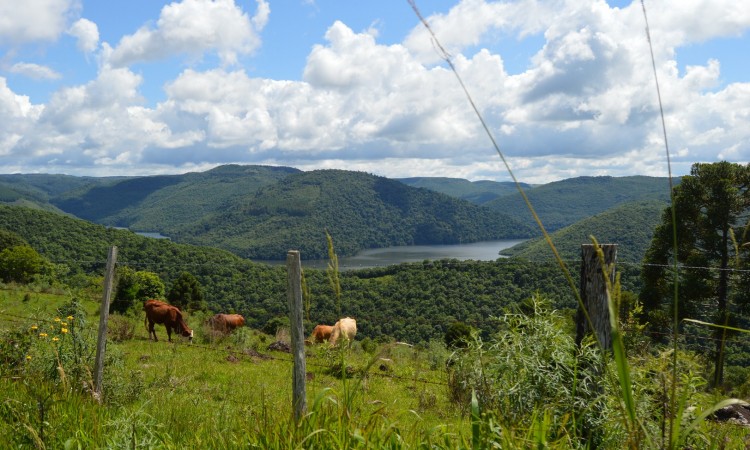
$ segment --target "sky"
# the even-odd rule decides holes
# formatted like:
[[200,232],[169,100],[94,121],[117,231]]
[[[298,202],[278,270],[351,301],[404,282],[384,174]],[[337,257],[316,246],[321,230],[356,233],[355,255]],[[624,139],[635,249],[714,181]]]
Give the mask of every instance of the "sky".
[[[661,96],[673,176],[688,174],[692,163],[726,161],[747,164],[750,158],[750,6],[746,0],[645,0],[645,18],[641,1],[609,0],[413,0],[435,36],[435,42],[407,0],[104,0],[0,0],[0,173],[54,173],[87,176],[178,174],[206,170],[224,164],[254,164],[295,167],[303,171],[330,168],[360,171],[392,178],[425,176],[504,181],[512,179],[492,143],[494,139],[518,182],[543,183],[579,176],[668,176],[667,154],[657,93]],[[461,86],[462,82],[484,121],[486,131]],[[651,58],[646,30],[646,18],[655,62]]]

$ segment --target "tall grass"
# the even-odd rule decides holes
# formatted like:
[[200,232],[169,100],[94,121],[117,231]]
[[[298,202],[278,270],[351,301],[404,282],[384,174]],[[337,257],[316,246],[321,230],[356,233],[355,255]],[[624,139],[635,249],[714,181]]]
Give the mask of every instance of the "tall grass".
[[[619,278],[613,285],[605,274],[611,273],[605,265],[603,253],[596,240],[592,236],[602,268],[601,272],[606,284],[607,299],[612,335],[612,349],[615,373],[619,388],[619,398],[618,403],[626,436],[623,444],[630,448],[653,447],[656,442],[660,442],[660,447],[672,449],[684,446],[691,434],[705,418],[718,409],[741,401],[733,399],[723,400],[707,408],[691,421],[684,424],[689,390],[686,388],[678,395],[678,345],[679,331],[678,264],[677,258],[678,252],[675,208],[671,208],[672,213],[673,251],[675,257],[673,263],[674,279],[673,322],[671,378],[669,400],[670,407],[661,418],[667,420],[669,432],[665,441],[663,432],[661,441],[650,435],[639,417],[633,393],[631,371],[626,353],[618,316],[620,297]],[[452,62],[450,56],[419,11],[414,0],[407,0],[415,13],[431,36],[436,50],[452,71],[477,117],[537,224],[565,276],[587,322],[591,325],[591,320],[569,272],[542,223],[517,180],[509,164]],[[669,173],[670,197],[674,205],[674,191],[665,118],[645,5],[644,0],[641,1],[655,82]],[[605,359],[609,350],[601,348],[601,342],[596,341]]]

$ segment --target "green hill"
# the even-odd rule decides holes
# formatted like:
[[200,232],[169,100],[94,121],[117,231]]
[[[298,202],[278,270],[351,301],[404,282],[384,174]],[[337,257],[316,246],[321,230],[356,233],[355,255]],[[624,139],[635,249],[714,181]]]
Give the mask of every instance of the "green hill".
[[[554,231],[622,204],[639,200],[659,200],[665,202],[669,200],[669,187],[668,178],[639,176],[619,177],[603,176],[599,177],[577,177],[535,187],[526,191],[526,195],[548,231]],[[531,226],[538,228],[520,194],[516,193],[485,203],[486,207],[503,212]]]
[[[386,336],[409,342],[427,342],[431,339],[441,339],[448,325],[458,319],[487,332],[491,328],[492,316],[528,298],[538,290],[543,291],[557,308],[573,307],[574,299],[555,263],[530,263],[520,260],[501,259],[489,262],[462,262],[449,260],[399,265],[341,273],[342,301],[338,303],[324,271],[305,268],[305,276],[311,295],[310,323],[333,323],[340,314],[355,316],[361,326],[360,335],[375,338]],[[126,266],[136,270],[156,273],[168,287],[184,271],[191,273],[200,283],[210,309],[215,312],[235,311],[246,316],[250,327],[261,329],[270,322],[287,316],[287,284],[285,267],[253,263],[224,250],[175,243],[168,240],[147,238],[126,230],[110,228],[67,216],[38,210],[0,205],[0,228],[17,233],[42,255],[54,263],[57,275],[72,287],[87,282],[82,275],[100,276],[104,273],[108,248],[114,244],[118,249],[118,267]]]
[[[640,264],[651,241],[655,229],[661,219],[661,214],[668,203],[655,200],[626,203],[561,229],[551,234],[551,238],[562,258],[568,260],[580,260],[580,244],[591,244],[589,236],[594,236],[599,243],[618,244],[617,261]],[[518,257],[533,261],[551,261],[553,257],[551,250],[544,238],[536,238],[500,252],[502,255]]]
[[128,178],[111,184],[94,186],[84,191],[70,191],[51,200],[59,208],[76,216],[93,222],[143,231],[152,231],[170,235],[174,229],[198,220],[207,214],[223,207],[230,199],[251,194],[262,186],[275,182],[298,170],[284,167],[226,165],[205,172]]
[[[474,181],[474,182],[464,179],[441,177],[413,177],[409,178],[401,178],[397,180],[412,187],[421,187],[445,194],[454,197],[466,200],[476,204],[482,205],[497,198],[517,192],[517,189],[514,182],[498,182],[486,180]],[[524,189],[529,189],[533,186],[524,183],[520,183]]]
[[292,174],[281,182],[261,188],[251,197],[239,198],[225,206],[221,212],[212,215],[192,226],[186,226],[173,236],[178,241],[223,248],[245,257],[257,259],[283,259],[290,248],[300,249],[304,259],[322,259],[327,257],[325,230],[332,234],[339,256],[351,255],[362,249],[399,245],[444,244],[524,237],[530,236],[531,230],[508,216],[467,202],[425,189],[412,188],[392,179],[356,172],[337,170],[321,170]]

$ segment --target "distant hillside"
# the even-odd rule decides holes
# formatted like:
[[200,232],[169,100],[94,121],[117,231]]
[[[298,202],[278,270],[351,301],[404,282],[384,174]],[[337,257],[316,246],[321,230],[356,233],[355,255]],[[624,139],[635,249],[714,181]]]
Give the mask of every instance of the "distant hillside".
[[[325,271],[305,268],[305,279],[312,295],[308,332],[315,323],[332,323],[343,314],[358,318],[358,336],[367,336],[373,339],[383,336],[414,343],[443,339],[447,326],[459,319],[487,333],[495,332],[497,324],[492,317],[520,303],[535,293],[542,292],[556,308],[572,308],[576,303],[556,263],[542,264],[502,258],[495,261],[470,261],[462,263],[451,260],[396,265],[372,269],[345,271],[341,273],[342,300],[337,300]],[[258,329],[273,321],[283,323],[288,314],[286,267],[257,264],[224,250],[180,244],[168,240],[147,238],[126,230],[110,228],[79,219],[38,210],[0,205],[0,229],[17,233],[42,255],[55,263],[55,270],[60,280],[73,288],[89,286],[93,281],[100,287],[109,246],[114,245],[118,248],[117,266],[156,273],[168,287],[184,270],[194,275],[201,285],[207,302],[213,312],[237,312],[245,316],[251,328]],[[81,274],[94,275],[96,280],[89,279]],[[634,281],[637,272],[628,278]]]
[[[622,204],[639,200],[659,200],[665,202],[669,201],[669,189],[668,178],[639,176],[619,177],[601,176],[603,177],[578,177],[538,186],[525,191],[528,198],[548,231],[554,231]],[[515,193],[486,203],[486,207],[505,213],[537,229],[538,228],[520,194]]]
[[129,228],[133,230],[158,232],[170,236],[175,229],[199,220],[207,214],[220,209],[231,199],[251,195],[260,187],[274,183],[292,173],[300,172],[296,169],[283,167],[226,165],[205,172],[129,178],[109,185],[96,186],[84,192],[73,191],[62,197],[53,198],[51,202],[61,209],[78,217],[98,223]]
[[50,199],[62,193],[68,192],[83,188],[90,188],[96,185],[108,182],[109,178],[78,177],[66,175],[36,174],[0,174],[0,204],[15,205],[56,212],[62,212],[60,209],[50,203]]
[[194,225],[181,228],[173,237],[179,241],[224,248],[242,256],[258,259],[284,259],[287,249],[299,249],[305,259],[321,259],[327,257],[325,230],[330,230],[339,256],[351,255],[362,249],[394,245],[443,244],[499,239],[528,237],[532,231],[528,227],[503,214],[467,202],[425,189],[412,188],[394,180],[362,173],[338,170],[321,170],[292,174],[281,182],[260,189],[252,196],[237,199],[218,212]]
[[[421,187],[445,194],[453,197],[463,199],[476,204],[482,205],[492,200],[517,192],[517,189],[514,182],[498,182],[486,180],[472,182],[466,179],[439,177],[413,177],[411,178],[401,178],[396,180],[413,187]],[[529,189],[533,186],[524,183],[520,183],[524,189]]]
[[[651,241],[655,229],[661,219],[662,212],[669,203],[657,200],[626,203],[561,229],[551,234],[551,238],[562,258],[568,260],[580,260],[580,245],[591,243],[589,236],[593,235],[599,243],[618,244],[617,261],[640,264]],[[533,261],[552,261],[553,257],[551,250],[544,238],[536,238],[500,252],[502,255],[518,257]]]

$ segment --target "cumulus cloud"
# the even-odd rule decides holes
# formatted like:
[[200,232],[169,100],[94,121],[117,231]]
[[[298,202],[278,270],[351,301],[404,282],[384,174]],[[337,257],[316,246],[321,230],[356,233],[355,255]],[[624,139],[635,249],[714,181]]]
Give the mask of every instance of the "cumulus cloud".
[[78,7],[78,0],[24,0],[22,1],[6,1],[0,2],[0,43],[8,43],[14,45],[37,41],[51,41],[57,39],[66,29],[66,15]]
[[8,70],[12,73],[39,80],[53,80],[58,79],[62,76],[51,68],[33,63],[14,63]]
[[[64,168],[87,167],[88,174],[181,172],[230,162],[289,165],[306,170],[325,167],[342,167],[394,177],[419,176],[452,176],[474,179],[506,177],[505,171],[453,73],[441,62],[421,24],[400,44],[382,45],[373,32],[356,32],[339,20],[330,25],[321,44],[315,45],[308,55],[301,82],[255,78],[231,64],[239,55],[250,54],[261,44],[258,34],[268,21],[269,5],[261,0],[252,19],[229,0],[187,0],[164,7],[156,23],[122,39],[114,49],[103,42],[99,56],[106,61],[95,80],[58,91],[45,106],[32,104],[0,83],[0,162],[1,166],[48,164]],[[520,181],[539,183],[581,175],[666,175],[659,113],[640,3],[617,10],[598,0],[575,0],[496,2],[465,0],[443,15],[426,18],[453,58],[453,64]],[[692,162],[725,159],[746,163],[750,157],[750,82],[721,85],[721,60],[710,60],[678,70],[675,55],[679,46],[738,33],[750,28],[750,17],[730,0],[683,2],[679,8],[654,5],[649,16],[675,171],[686,174]],[[216,51],[225,65],[206,70],[187,69],[164,85],[165,100],[149,107],[139,93],[144,79],[126,67],[133,62],[151,60],[179,53],[194,54]],[[523,73],[508,74],[497,38],[543,35],[544,39]]]
[[77,46],[79,50],[85,53],[90,53],[97,49],[99,41],[99,33],[97,25],[88,19],[82,18],[75,22],[67,32],[77,39]]
[[199,56],[208,51],[216,51],[223,63],[227,65],[235,64],[239,55],[252,54],[261,44],[259,33],[266,25],[270,11],[268,4],[265,0],[257,0],[257,14],[251,18],[238,7],[233,0],[184,0],[179,3],[171,3],[163,8],[155,27],[144,26],[133,34],[123,37],[111,53],[109,62],[116,66],[126,66],[137,62],[163,59],[175,54],[185,54]]

